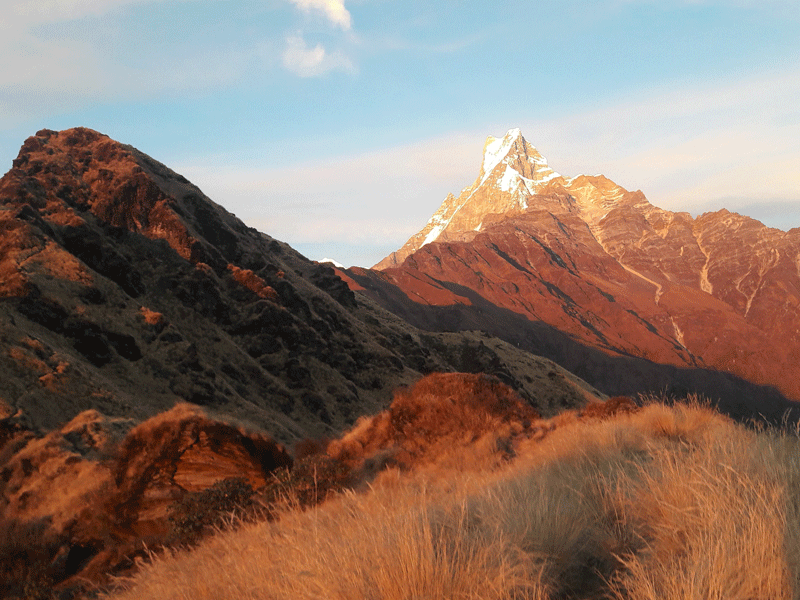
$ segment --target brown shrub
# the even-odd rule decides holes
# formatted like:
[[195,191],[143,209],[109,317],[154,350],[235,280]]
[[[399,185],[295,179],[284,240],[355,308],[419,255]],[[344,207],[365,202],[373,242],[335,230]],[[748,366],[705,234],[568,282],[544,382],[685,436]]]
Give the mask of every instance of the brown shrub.
[[142,306],[140,308],[140,312],[143,318],[147,324],[152,325],[158,325],[163,323],[164,319],[163,314],[158,312],[153,311],[146,307]]
[[341,460],[320,454],[316,454],[295,462],[291,469],[280,469],[275,472],[265,488],[260,491],[260,499],[268,508],[289,506],[296,508],[307,508],[322,503],[334,494],[353,487],[359,482],[360,475],[356,475],[351,467]]
[[607,399],[605,402],[593,402],[586,405],[579,413],[581,417],[586,418],[608,419],[619,414],[628,414],[636,411],[640,408],[630,397],[624,396],[616,396]]
[[362,463],[378,460],[383,464],[396,464],[403,467],[409,467],[418,462],[430,462],[453,448],[476,444],[488,435],[493,436],[494,450],[513,454],[512,441],[514,436],[530,430],[533,421],[539,418],[538,413],[528,405],[508,386],[491,376],[459,373],[439,373],[427,376],[411,387],[398,389],[389,409],[373,417],[361,419],[351,431],[329,445],[328,453],[333,457],[353,463]]
[[209,488],[188,494],[170,507],[169,519],[176,541],[184,545],[194,544],[212,529],[225,529],[228,524],[237,520],[245,520],[250,516],[253,505],[254,490],[244,478],[231,477],[217,482]]
[[277,292],[271,286],[267,285],[265,281],[251,270],[247,269],[242,269],[234,264],[228,264],[227,268],[231,272],[234,279],[240,284],[255,293],[260,297],[269,299],[276,302],[279,298]]
[[307,438],[296,443],[294,450],[294,457],[298,460],[312,456],[322,454],[327,450],[330,440],[326,438],[318,439],[313,439]]
[[[192,473],[198,480],[212,484],[228,475],[215,463],[225,459],[231,467],[241,469],[253,487],[259,487],[264,484],[267,475],[278,468],[291,466],[292,459],[283,447],[264,435],[244,432],[231,425],[209,419],[198,408],[185,404],[180,404],[171,410],[152,418],[133,429],[120,445],[112,470],[116,491],[109,500],[110,513],[115,515],[120,526],[131,528],[139,517],[148,492],[154,488],[181,490],[188,489],[186,482],[177,483],[176,478],[180,473],[180,463],[194,456],[196,461],[202,460],[202,452],[213,458],[208,473]],[[193,486],[201,489],[208,486],[201,484]]]
[[43,520],[25,522],[3,519],[0,522],[0,598],[21,597],[34,599],[51,597],[49,593],[53,584],[53,576],[51,564],[59,549],[62,541],[55,533],[47,522]]

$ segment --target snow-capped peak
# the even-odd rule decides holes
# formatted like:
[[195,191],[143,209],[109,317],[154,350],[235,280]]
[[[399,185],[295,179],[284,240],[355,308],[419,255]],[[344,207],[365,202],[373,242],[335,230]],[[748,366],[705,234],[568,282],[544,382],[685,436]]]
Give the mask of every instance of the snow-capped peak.
[[488,139],[484,149],[484,154],[482,166],[482,172],[485,178],[506,156],[514,143],[522,137],[519,128],[509,129],[503,138],[495,138],[491,135]]

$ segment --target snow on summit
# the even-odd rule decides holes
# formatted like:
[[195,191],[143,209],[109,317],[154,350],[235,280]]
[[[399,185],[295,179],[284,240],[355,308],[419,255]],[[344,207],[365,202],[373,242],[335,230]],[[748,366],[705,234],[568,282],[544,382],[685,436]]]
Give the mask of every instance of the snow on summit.
[[516,128],[508,131],[503,138],[497,138],[489,137],[485,146],[482,167],[482,174],[484,180],[507,155],[514,143],[521,137],[520,129]]
[[[519,128],[511,128],[500,138],[489,135],[484,145],[480,173],[473,184],[464,188],[458,196],[449,194],[423,228],[409,239],[404,246],[376,265],[379,269],[397,265],[407,256],[422,247],[433,242],[460,239],[483,230],[484,217],[488,215],[512,215],[527,211],[536,203],[533,198],[551,188],[575,193],[582,211],[590,211],[591,202],[582,198],[590,195],[592,200],[601,191],[582,187],[583,179],[577,178],[567,179],[550,167],[546,158],[524,138]],[[604,192],[615,201],[625,192],[612,183],[611,187]]]

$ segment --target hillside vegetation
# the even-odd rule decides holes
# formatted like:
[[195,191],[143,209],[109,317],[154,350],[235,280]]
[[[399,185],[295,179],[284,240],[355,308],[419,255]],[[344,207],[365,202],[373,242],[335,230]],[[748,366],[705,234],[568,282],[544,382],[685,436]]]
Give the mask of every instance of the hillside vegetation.
[[[383,468],[370,484],[334,495],[315,507],[299,511],[289,497],[278,518],[217,533],[190,551],[170,551],[157,555],[134,576],[104,597],[116,599],[185,598],[393,600],[610,598],[664,600],[693,598],[737,600],[797,598],[800,571],[800,445],[797,434],[744,427],[695,402],[670,405],[652,401],[639,410],[624,401],[567,412],[546,421],[524,413],[513,398],[503,397],[485,407],[509,406],[510,419],[487,410],[484,428],[468,398],[449,397],[453,406],[469,406],[467,411],[426,406],[435,389],[416,397],[422,424],[468,417],[474,436],[448,428],[430,445],[435,433],[426,430],[411,443],[406,433],[414,419],[414,393],[399,394],[402,410],[366,419],[327,451],[342,460],[369,462],[373,450],[383,456]],[[367,430],[380,430],[381,442],[370,447],[362,440]],[[493,384],[477,382],[470,389],[488,398]]]

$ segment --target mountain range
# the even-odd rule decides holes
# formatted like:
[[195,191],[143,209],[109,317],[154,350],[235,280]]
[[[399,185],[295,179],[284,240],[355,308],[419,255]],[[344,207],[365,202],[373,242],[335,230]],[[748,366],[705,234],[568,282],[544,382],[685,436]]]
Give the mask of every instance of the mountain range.
[[[641,191],[629,191],[601,175],[564,177],[514,128],[502,137],[487,139],[478,178],[457,196],[449,195],[425,226],[399,249],[374,266],[374,270],[352,269],[348,274],[377,301],[421,327],[477,328],[487,331],[532,352],[544,354],[609,393],[633,394],[656,384],[677,392],[699,391],[728,405],[728,409],[743,416],[754,409],[775,416],[786,406],[777,396],[800,401],[800,383],[795,375],[800,351],[800,227],[787,232],[767,227],[753,219],[725,210],[699,215],[664,210],[651,205]],[[735,377],[756,385],[736,393]]]

